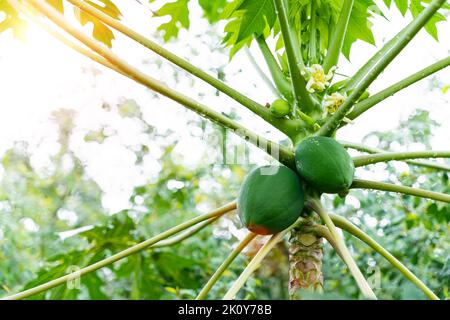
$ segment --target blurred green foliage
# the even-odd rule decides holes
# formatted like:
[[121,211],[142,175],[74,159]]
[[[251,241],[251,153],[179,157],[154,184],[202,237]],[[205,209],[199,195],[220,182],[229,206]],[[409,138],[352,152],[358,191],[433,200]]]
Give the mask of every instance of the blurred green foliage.
[[[142,130],[154,140],[162,137],[170,143],[163,148],[158,160],[161,170],[145,184],[136,186],[130,199],[129,209],[110,215],[102,206],[102,190],[87,173],[83,164],[69,146],[70,137],[76,129],[71,111],[62,109],[52,115],[59,129],[59,150],[45,169],[34,168],[31,160],[33,156],[26,144],[17,144],[3,155],[0,198],[0,292],[2,296],[35,286],[95,262],[159,233],[204,211],[217,207],[233,199],[249,165],[211,165],[185,166],[174,160],[172,152],[179,140],[172,132],[160,133],[144,121],[137,105],[130,100],[109,111],[138,121]],[[234,214],[230,214],[190,238],[172,247],[149,249],[82,278],[79,285],[69,284],[32,297],[34,299],[192,299],[237,242],[240,225]],[[436,292],[442,298],[447,298],[450,279],[449,244],[448,240],[450,213],[448,205],[417,198],[380,192],[352,191],[346,199],[327,197],[326,202],[331,211],[348,217],[388,249]],[[424,295],[371,249],[357,240],[346,236],[359,265],[382,299],[424,299]],[[238,296],[247,299],[287,299],[288,268],[286,243],[281,243],[271,254]],[[439,125],[430,119],[427,112],[421,110],[399,125],[399,131],[371,133],[362,140],[378,141],[377,147],[394,148],[397,143],[418,143],[427,147],[432,131]],[[446,192],[450,191],[447,173],[392,162],[388,164],[376,164],[386,172],[386,181]],[[354,281],[336,254],[326,244],[324,262],[326,295],[312,295],[308,298],[343,299],[360,297]],[[209,294],[208,298],[221,298],[262,243],[260,237],[245,254],[241,254]],[[134,148],[138,165],[144,165],[143,158],[152,152],[151,147],[144,145]],[[106,138],[96,142],[86,139],[86,143],[103,143]],[[88,132],[85,136],[95,136],[95,132]],[[210,144],[209,149],[221,148]],[[362,170],[373,170],[373,166]],[[423,135],[416,135],[418,129]]]
[[[147,167],[146,156],[157,156],[158,173],[134,188],[127,208],[119,212],[109,213],[102,204],[104,192],[88,171],[86,164],[70,146],[71,138],[77,130],[72,110],[62,109],[51,114],[58,131],[58,151],[50,156],[44,167],[35,166],[36,148],[20,141],[1,156],[0,177],[0,296],[11,294],[43,283],[93,263],[157,234],[198,214],[220,206],[235,198],[242,180],[252,165],[198,164],[194,166],[186,166],[173,157],[173,152],[182,137],[172,132],[159,132],[145,121],[138,105],[133,100],[124,100],[109,111],[134,121],[148,139],[158,144],[161,154],[145,142],[130,149],[135,155],[136,166]],[[31,299],[192,299],[229,253],[243,232],[234,214],[230,214],[192,237],[174,246],[147,250],[83,277],[80,283],[69,283],[35,296]],[[442,298],[449,298],[450,274],[450,209],[448,205],[423,199],[380,192],[353,190],[346,199],[327,197],[326,203],[330,211],[347,217],[373,237],[398,258]],[[200,10],[210,24],[227,19],[223,42],[232,47],[231,55],[252,41],[253,33],[278,36],[277,50],[283,46],[271,1],[247,0],[199,1]],[[424,295],[396,270],[364,244],[346,235],[356,260],[381,299],[424,299]],[[241,299],[287,299],[288,268],[286,243],[280,243],[239,293]],[[371,146],[395,150],[402,146],[413,144],[429,149],[432,134],[439,124],[431,119],[426,111],[418,111],[395,130],[387,132],[374,132],[359,140],[370,142]],[[391,162],[387,164],[378,164],[359,171],[382,171],[386,181],[448,193],[450,189],[448,173]],[[326,244],[324,257],[325,295],[308,295],[308,298],[337,299],[361,298],[353,279],[337,255]],[[190,27],[190,0],[158,1],[161,5],[154,15],[170,19],[158,26],[166,41],[178,37],[180,29]],[[382,13],[373,1],[356,2],[344,48],[344,54],[349,55],[351,45],[358,39],[372,43],[371,18]],[[240,255],[210,292],[208,298],[221,298],[261,245],[261,237],[244,254]],[[316,7],[317,22],[321,53],[327,46],[329,25],[336,22],[342,0],[326,0]],[[5,0],[0,0],[0,32],[11,29],[17,37],[27,24]],[[109,27],[76,9],[76,17],[82,25],[93,23],[92,35],[111,48],[114,35]],[[206,139],[214,133],[199,120],[190,122],[184,133],[192,136],[193,128],[203,128],[202,140],[208,147],[204,159],[209,157],[208,151],[221,149],[221,145]],[[104,129],[87,132],[83,139],[86,144],[102,145],[115,136]],[[423,8],[420,0],[385,2],[386,6],[397,6],[403,15],[409,10],[415,17]],[[310,14],[312,0],[292,1],[291,19],[297,21]],[[122,16],[114,1],[100,0],[101,5],[87,1],[118,20]],[[436,23],[445,18],[438,12],[427,25],[426,30],[436,39]],[[303,43],[306,49],[310,24],[303,25]],[[65,9],[61,0],[47,0],[61,12]],[[221,68],[219,77],[225,77]]]
[[[450,208],[448,204],[410,196],[381,192],[355,190],[350,193],[358,201],[347,201],[336,197],[330,203],[333,212],[346,216],[375,239],[408,267],[417,276],[421,279],[441,298],[448,298],[450,281],[449,275],[450,251],[449,233],[450,229]],[[364,273],[375,283],[379,282],[380,289],[375,291],[381,299],[426,299],[425,295],[389,264],[360,241],[347,236],[359,265]],[[362,140],[378,141],[378,148],[394,149],[400,145],[418,144],[423,148],[430,148],[429,141],[433,132],[438,126],[437,122],[429,118],[428,112],[420,110],[399,124],[398,130],[386,132],[372,132]],[[431,169],[403,164],[396,162],[391,162],[375,165],[380,169],[385,171],[388,182],[447,193],[450,192],[449,174]],[[328,251],[324,259],[326,274],[326,289],[346,293],[352,292],[355,297],[358,291],[349,276],[341,277],[347,272],[341,265],[339,269],[336,255]],[[375,166],[370,166],[363,170],[372,171]]]

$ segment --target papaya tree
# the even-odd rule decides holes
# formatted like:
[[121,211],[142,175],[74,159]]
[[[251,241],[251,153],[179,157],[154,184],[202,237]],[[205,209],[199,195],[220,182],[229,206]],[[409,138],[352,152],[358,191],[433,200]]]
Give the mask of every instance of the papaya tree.
[[[286,284],[291,299],[301,299],[311,294],[323,292],[325,279],[321,268],[324,263],[323,247],[325,239],[345,263],[365,299],[377,299],[373,289],[359,268],[339,229],[357,238],[387,260],[430,299],[438,299],[437,295],[390,252],[339,212],[340,201],[360,189],[370,193],[378,191],[434,200],[437,210],[450,202],[449,190],[434,190],[359,178],[356,169],[393,161],[402,161],[415,168],[428,168],[430,177],[437,172],[449,173],[449,166],[435,160],[422,159],[450,158],[450,151],[442,150],[407,151],[396,152],[385,148],[371,148],[357,141],[348,142],[336,140],[338,130],[357,120],[365,112],[377,112],[371,109],[397,92],[447,67],[450,63],[449,56],[374,94],[369,93],[370,87],[422,28],[437,39],[436,23],[443,20],[450,7],[445,0],[383,1],[388,6],[396,6],[404,14],[409,11],[413,19],[371,57],[355,74],[339,80],[340,55],[349,56],[353,43],[358,40],[374,43],[371,18],[384,15],[375,2],[358,0],[328,0],[324,1],[272,0],[197,1],[210,25],[225,20],[223,45],[229,47],[230,59],[239,51],[255,43],[260,49],[270,75],[259,72],[278,98],[273,103],[263,104],[252,99],[223,81],[175,54],[121,22],[122,13],[112,0],[102,0],[97,2],[78,0],[55,1],[33,0],[2,0],[0,6],[5,17],[0,26],[0,30],[12,29],[17,31],[29,20],[43,28],[74,50],[194,112],[267,153],[278,163],[260,167],[249,173],[234,200],[206,214],[196,216],[144,241],[92,263],[76,271],[43,283],[36,283],[22,292],[5,297],[9,299],[27,298],[98,270],[148,248],[173,245],[188,238],[226,214],[236,209],[242,223],[249,232],[232,251],[198,293],[196,299],[204,299],[236,258],[259,235],[270,235],[222,298],[233,299],[270,252],[288,236],[289,280]],[[113,51],[114,32],[119,32],[235,101],[284,135],[287,142],[278,143],[250,130],[245,124],[170,87],[137,68]],[[189,0],[179,0],[163,4],[153,15],[160,17],[168,16],[170,20],[159,26],[165,42],[177,37],[181,28],[189,29]],[[78,24],[93,23],[92,36],[83,32]],[[332,195],[335,213],[329,211],[324,199]],[[77,22],[69,20],[68,8],[73,8]],[[351,157],[347,149],[361,151],[361,155]],[[448,206],[442,210],[448,216]]]

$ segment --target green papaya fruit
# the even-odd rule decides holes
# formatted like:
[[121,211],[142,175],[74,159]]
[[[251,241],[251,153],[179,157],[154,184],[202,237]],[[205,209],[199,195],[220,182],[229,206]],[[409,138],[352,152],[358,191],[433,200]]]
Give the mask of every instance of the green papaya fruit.
[[276,99],[270,106],[270,110],[273,115],[278,118],[281,118],[289,114],[290,110],[290,106],[288,102],[282,99]]
[[334,193],[345,194],[348,190],[353,181],[355,168],[352,159],[343,146],[334,139],[329,137],[316,136],[307,138],[301,142],[296,148],[295,154],[296,166],[300,175],[307,183],[318,191],[326,193]]
[[285,229],[295,222],[299,217],[303,209],[304,203],[304,194],[300,179],[296,172],[284,166],[263,166],[255,169],[248,174],[241,187],[237,202],[238,213],[241,221],[249,230],[255,233],[264,235],[277,233]]

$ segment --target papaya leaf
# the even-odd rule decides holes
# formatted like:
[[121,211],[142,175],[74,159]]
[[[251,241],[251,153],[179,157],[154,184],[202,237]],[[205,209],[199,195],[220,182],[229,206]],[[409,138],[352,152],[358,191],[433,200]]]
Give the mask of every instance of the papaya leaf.
[[[214,1],[198,0],[199,5],[209,23],[215,23],[221,20],[227,20],[224,30],[226,34],[221,42],[230,48],[230,59],[245,45],[250,45],[254,35],[268,37],[271,33],[276,39],[280,32],[277,26],[277,19],[272,0],[218,0]],[[372,31],[372,18],[376,16],[385,16],[375,0],[355,0],[350,17],[346,36],[343,45],[342,52],[348,59],[352,45],[359,40],[375,45],[375,41]],[[328,46],[328,41],[332,34],[333,26],[337,23],[344,0],[323,0],[315,2],[316,21],[315,26],[319,41],[319,54],[324,55]],[[170,16],[170,21],[161,24],[157,29],[164,31],[164,40],[167,41],[178,36],[179,30],[183,28],[188,29],[190,24],[189,17],[188,0],[177,0],[164,4],[154,15],[159,17]],[[309,36],[311,32],[311,0],[287,0],[289,5],[289,17],[295,31],[301,40],[302,50],[302,55],[306,60],[309,44]],[[431,0],[383,0],[384,4],[389,8],[396,6],[404,17],[408,11],[410,11],[415,18]],[[445,20],[445,15],[438,13],[428,23],[425,28],[430,35],[437,39],[436,23]],[[279,40],[276,47],[278,51],[283,48],[283,43]],[[444,4],[442,10],[450,9],[450,4]]]
[[[95,18],[76,7],[74,9],[75,15],[79,21],[83,26],[89,23],[93,23],[93,30],[92,34],[95,39],[103,43],[110,48],[112,47],[112,41],[115,37],[111,29],[103,23],[96,18]],[[106,14],[115,19],[120,19],[121,15],[121,12],[113,2],[109,0],[100,0],[103,5],[100,5],[92,1],[86,1],[87,3],[101,11]]]
[[230,53],[230,58],[246,44],[249,46],[253,39],[253,35],[260,35],[273,28],[276,21],[275,9],[272,0],[236,0],[228,5],[224,10],[223,16],[227,16],[231,19],[225,27],[225,31],[227,34],[222,42],[229,46],[232,46]]
[[9,5],[9,3],[5,0],[0,0],[0,33],[1,33],[9,29],[12,29],[14,36],[21,39],[22,31],[27,27],[27,22],[20,17],[13,7]]
[[348,59],[350,55],[351,45],[357,40],[361,40],[370,44],[376,45],[373,34],[371,30],[372,24],[370,18],[375,14],[383,15],[381,12],[373,1],[355,1],[350,18],[346,36],[343,47],[343,53],[346,57]]
[[394,0],[395,3],[397,7],[404,17],[408,9],[408,1],[402,0]]
[[159,17],[166,16],[170,16],[170,21],[162,24],[158,28],[159,31],[164,31],[164,35],[163,37],[166,42],[173,38],[177,37],[180,29],[183,28],[188,29],[190,24],[189,17],[189,13],[188,4],[189,0],[177,0],[179,1],[171,2],[167,3],[160,8],[154,15]]
[[[437,32],[436,23],[437,23],[441,21],[446,21],[446,20],[445,16],[438,12],[428,21],[429,22],[425,25],[425,29],[434,39],[438,40],[438,36]],[[418,16],[423,9],[425,9],[425,7],[421,4],[422,0],[412,0],[410,6],[411,13],[414,18]]]
[[213,0],[215,1],[207,0],[199,0],[199,4],[202,8],[204,12],[204,15],[210,23],[214,23],[220,20],[221,13],[222,13],[227,3],[227,0]]
[[221,15],[220,16],[221,19],[229,19],[236,10],[245,0],[234,0],[226,5]]
[[239,30],[239,34],[237,38],[237,42],[250,37],[254,34],[261,35],[267,23],[271,28],[275,22],[276,18],[275,9],[272,0],[262,0],[258,1],[252,0],[246,0],[236,9],[244,11],[241,22]]
[[193,259],[189,258],[170,251],[159,251],[151,253],[151,260],[152,260],[162,276],[170,282],[168,284],[174,287],[182,287],[190,289],[195,289],[197,284],[197,274],[206,266]]
[[64,13],[64,8],[63,1],[61,0],[46,0],[46,2],[53,6],[53,7],[59,11],[59,12]]

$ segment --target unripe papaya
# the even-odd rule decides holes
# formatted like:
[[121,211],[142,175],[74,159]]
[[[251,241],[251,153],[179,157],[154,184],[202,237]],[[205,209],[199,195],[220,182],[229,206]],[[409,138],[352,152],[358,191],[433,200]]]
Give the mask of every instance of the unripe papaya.
[[276,99],[270,106],[270,110],[273,115],[278,118],[281,118],[289,114],[290,110],[290,106],[288,102],[282,99]]
[[332,138],[319,136],[311,137],[304,140],[297,146],[295,154],[296,166],[301,177],[305,180],[307,184],[311,186],[319,192],[346,194],[353,181],[355,168],[352,160],[350,156],[342,145]]
[[299,217],[303,209],[304,203],[304,194],[300,179],[296,172],[284,166],[263,166],[255,169],[248,174],[241,187],[237,202],[237,207],[239,216],[242,223],[251,231],[258,234],[264,235],[277,233],[285,229],[295,222]]

